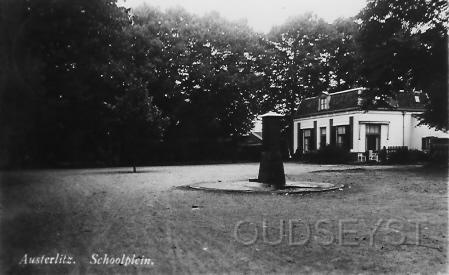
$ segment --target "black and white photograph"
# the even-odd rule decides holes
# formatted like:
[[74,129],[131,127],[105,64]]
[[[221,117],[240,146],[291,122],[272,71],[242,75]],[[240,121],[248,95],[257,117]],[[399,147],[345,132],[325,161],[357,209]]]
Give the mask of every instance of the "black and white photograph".
[[383,274],[449,274],[448,239],[449,128],[448,123],[448,51],[449,3],[445,0],[33,0],[0,0],[0,274]]

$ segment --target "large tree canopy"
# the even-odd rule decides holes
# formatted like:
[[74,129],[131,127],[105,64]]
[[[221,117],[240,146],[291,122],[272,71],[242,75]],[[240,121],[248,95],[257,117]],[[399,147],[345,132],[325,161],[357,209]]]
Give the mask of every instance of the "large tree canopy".
[[131,21],[127,10],[117,7],[115,1],[105,0],[60,1],[44,0],[30,1],[26,0],[2,1],[1,18],[3,71],[1,85],[1,122],[3,138],[2,146],[6,156],[14,156],[20,158],[9,162],[22,162],[26,159],[33,159],[39,162],[68,161],[73,160],[93,161],[108,157],[107,148],[120,142],[121,125],[134,122],[144,129],[151,129],[153,122],[159,121],[159,112],[152,104],[149,88],[146,84],[146,75],[139,73],[140,66],[134,62],[137,50],[132,33],[130,33]]
[[323,91],[332,92],[345,89],[353,88],[362,84],[362,80],[358,76],[358,55],[353,37],[357,30],[357,26],[352,19],[339,19],[332,24],[328,23],[312,14],[308,13],[303,15],[289,19],[285,24],[272,29],[267,38],[263,40],[267,55],[265,71],[268,87],[264,103],[274,109],[285,114],[285,136],[289,141],[291,151],[293,147],[292,138],[292,120],[301,100],[307,97],[314,96]]
[[357,76],[357,63],[358,57],[353,37],[356,32],[356,24],[351,20],[339,19],[333,24],[327,23],[310,13],[298,17],[292,18],[282,25],[273,29],[268,36],[267,47],[272,53],[270,66],[266,68],[270,79],[272,101],[278,103],[277,108],[289,115],[294,114],[302,98],[313,96],[323,91],[331,92],[349,88],[360,85],[361,81]]
[[158,160],[166,156],[177,161],[181,155],[188,160],[220,150],[225,155],[236,148],[223,146],[250,131],[255,116],[274,109],[286,115],[285,136],[291,138],[291,120],[301,100],[324,91],[332,92],[362,86],[373,88],[372,96],[393,96],[397,90],[421,90],[428,93],[430,98],[422,122],[440,129],[447,129],[447,2],[438,0],[391,1],[371,0],[357,18],[341,19],[329,24],[311,13],[291,18],[265,35],[252,31],[245,22],[229,22],[215,13],[197,16],[178,8],[163,11],[147,6],[141,6],[131,11],[117,5],[115,0],[5,0],[0,5],[0,63],[0,146],[1,164],[78,162],[82,163],[135,164],[142,160]]
[[221,138],[245,134],[252,128],[252,120],[258,112],[258,97],[261,93],[263,79],[257,68],[256,62],[257,56],[261,50],[258,46],[258,36],[248,28],[246,24],[228,22],[214,12],[203,17],[194,16],[181,9],[172,9],[163,14],[157,10],[144,6],[134,10],[136,26],[151,42],[160,44],[162,49],[158,57],[148,57],[146,62],[151,62],[152,58],[163,60],[157,69],[159,77],[157,85],[159,90],[155,101],[169,117],[172,123],[168,135],[172,138],[194,139]]
[[367,81],[367,85],[374,90],[369,96],[394,96],[398,90],[421,90],[429,95],[430,99],[426,107],[426,111],[422,117],[422,122],[438,129],[447,129],[448,124],[447,117],[447,87],[448,81],[447,60],[447,39],[448,5],[446,0],[417,0],[409,1],[371,0],[358,16],[360,27],[357,40],[360,46],[360,52],[363,59],[362,72]]

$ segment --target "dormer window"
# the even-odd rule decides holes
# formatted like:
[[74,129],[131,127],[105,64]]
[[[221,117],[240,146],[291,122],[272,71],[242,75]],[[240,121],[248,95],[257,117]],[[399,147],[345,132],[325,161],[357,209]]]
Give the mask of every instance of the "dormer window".
[[326,109],[326,98],[320,98],[320,110],[322,110]]
[[328,96],[323,96],[319,98],[319,104],[318,109],[319,111],[329,109],[329,96],[327,95]]

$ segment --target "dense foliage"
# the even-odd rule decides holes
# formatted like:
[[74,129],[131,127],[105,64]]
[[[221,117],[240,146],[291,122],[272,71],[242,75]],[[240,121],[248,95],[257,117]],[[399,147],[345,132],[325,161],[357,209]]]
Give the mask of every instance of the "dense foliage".
[[4,1],[2,7],[2,40],[3,68],[1,85],[1,120],[4,156],[12,157],[6,161],[13,164],[30,162],[45,163],[54,163],[59,161],[80,162],[91,162],[112,158],[111,151],[116,149],[122,156],[135,154],[129,146],[138,143],[139,133],[143,137],[159,135],[158,121],[162,120],[160,111],[152,103],[147,75],[142,74],[139,66],[134,62],[138,49],[134,41],[130,17],[125,9],[117,7],[114,1],[99,0],[68,1],[40,1]]
[[339,19],[330,24],[310,13],[292,18],[265,35],[254,32],[243,22],[229,22],[215,12],[199,17],[178,8],[162,11],[144,5],[132,11],[118,6],[115,0],[4,0],[0,6],[0,29],[2,36],[0,43],[0,166],[23,166],[28,164],[59,165],[63,164],[98,165],[138,164],[150,161],[200,160],[232,158],[238,139],[252,128],[252,123],[256,115],[273,110],[286,114],[284,136],[291,138],[291,122],[299,102],[322,91],[330,92],[362,86],[376,88],[383,94],[402,89],[420,89],[429,93],[430,98],[423,122],[443,129],[447,127],[447,35],[444,24],[447,20],[447,4],[443,1],[414,0],[406,4],[399,1],[372,0],[355,19]]
[[395,96],[396,92],[400,90],[421,90],[429,94],[430,100],[427,105],[426,111],[422,117],[422,122],[438,129],[448,129],[447,105],[448,101],[448,67],[447,63],[448,57],[448,37],[447,30],[449,19],[448,3],[444,0],[414,0],[410,1],[370,0],[358,16],[360,27],[357,40],[362,58],[362,75],[367,79],[367,86],[378,92],[369,95],[373,97]]

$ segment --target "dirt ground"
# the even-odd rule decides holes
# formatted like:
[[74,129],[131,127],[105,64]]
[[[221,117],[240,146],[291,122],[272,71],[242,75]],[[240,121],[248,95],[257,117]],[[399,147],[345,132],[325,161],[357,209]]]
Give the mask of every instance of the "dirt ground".
[[[130,173],[130,168],[64,170],[33,170],[18,172],[2,172],[0,176],[1,190],[1,252],[0,257],[2,274],[139,274],[260,273],[328,273],[332,274],[411,273],[435,274],[447,272],[448,205],[447,172],[414,166],[400,166],[396,167],[315,165],[287,163],[284,167],[289,180],[317,181],[346,184],[344,189],[329,192],[297,195],[231,194],[185,190],[178,186],[204,181],[228,181],[257,177],[258,163],[243,164],[149,167],[140,167],[137,173]],[[152,265],[91,264],[93,254],[117,257],[132,256],[151,259]],[[58,254],[73,258],[72,264],[19,264],[25,254],[29,257],[54,256]]]

